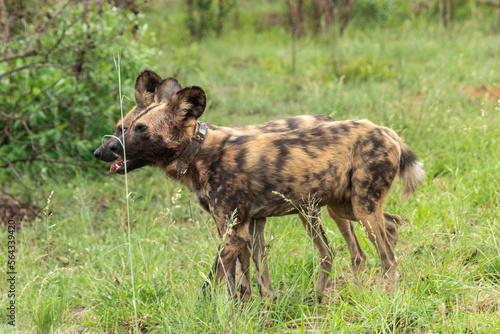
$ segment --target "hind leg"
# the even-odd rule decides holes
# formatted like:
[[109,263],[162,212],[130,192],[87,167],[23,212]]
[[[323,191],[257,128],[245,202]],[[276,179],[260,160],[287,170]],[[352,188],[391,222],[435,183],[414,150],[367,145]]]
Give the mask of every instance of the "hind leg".
[[401,224],[401,219],[399,216],[387,213],[384,212],[384,216],[385,228],[388,239],[390,244],[395,251],[398,239],[398,231],[399,227]]
[[354,276],[357,277],[364,269],[366,259],[366,255],[363,251],[359,243],[359,241],[355,233],[353,223],[346,219],[340,218],[331,207],[327,207],[329,213],[331,217],[335,222],[338,228],[345,240],[347,244],[349,250]]
[[395,252],[395,250],[391,244],[387,235],[386,230],[384,216],[381,205],[379,207],[372,211],[361,204],[357,199],[353,198],[353,205],[354,213],[360,222],[364,227],[369,238],[376,248],[382,263],[383,269],[386,279],[391,280],[394,278],[396,272],[397,262]]
[[[364,269],[366,259],[366,255],[360,246],[359,241],[355,233],[353,222],[347,219],[341,218],[332,207],[327,207],[329,214],[335,222],[346,242],[350,253],[353,270],[355,276],[358,276]],[[390,243],[393,249],[395,250],[398,239],[398,229],[401,222],[400,216],[384,213],[385,230]]]
[[320,270],[316,284],[316,297],[318,301],[321,301],[328,278],[332,268],[333,255],[332,251],[329,247],[329,243],[321,224],[320,220],[321,212],[319,209],[311,209],[308,213],[306,218],[303,214],[299,214],[299,217],[309,235],[318,249],[320,254],[321,263],[320,264]]
[[[392,145],[390,142],[384,141],[384,137],[379,137],[375,131],[361,148],[357,155],[354,159],[352,173],[350,178],[351,182],[351,198],[352,212],[357,221],[363,225],[370,240],[375,246],[382,263],[383,269],[386,279],[391,280],[395,277],[397,262],[394,248],[389,239],[386,229],[385,219],[383,209],[383,205],[393,182],[399,170],[400,156],[399,147]],[[393,224],[389,224],[391,228],[397,224]],[[397,239],[392,242],[395,246]],[[376,136],[378,141],[373,140]]]

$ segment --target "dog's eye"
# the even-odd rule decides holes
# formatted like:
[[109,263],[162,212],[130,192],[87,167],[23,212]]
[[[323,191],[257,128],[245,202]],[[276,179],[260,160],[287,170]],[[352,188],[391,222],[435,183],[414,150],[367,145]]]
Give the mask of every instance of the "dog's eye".
[[147,128],[148,127],[144,124],[139,124],[135,127],[135,131],[140,132],[142,132],[146,130]]

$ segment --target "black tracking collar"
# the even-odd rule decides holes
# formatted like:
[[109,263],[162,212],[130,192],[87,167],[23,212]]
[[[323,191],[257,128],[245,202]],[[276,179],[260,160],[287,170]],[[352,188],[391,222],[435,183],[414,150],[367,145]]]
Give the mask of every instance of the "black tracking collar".
[[176,164],[176,168],[179,176],[184,175],[187,171],[189,166],[192,162],[200,149],[206,137],[207,133],[207,125],[201,122],[197,122],[192,140],[177,160]]

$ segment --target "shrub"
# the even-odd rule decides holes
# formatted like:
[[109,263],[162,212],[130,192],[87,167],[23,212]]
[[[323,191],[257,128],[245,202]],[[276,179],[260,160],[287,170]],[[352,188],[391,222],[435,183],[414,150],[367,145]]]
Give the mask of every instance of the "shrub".
[[105,1],[48,0],[42,3],[33,1],[21,2],[1,7],[3,16],[9,19],[2,24],[4,42],[0,47],[0,54],[4,55],[0,62],[0,167],[7,168],[22,180],[25,172],[30,172],[27,176],[40,174],[40,170],[50,171],[63,167],[66,172],[71,172],[69,166],[88,166],[93,163],[92,153],[99,138],[110,132],[113,122],[118,119],[119,111],[117,100],[118,83],[113,57],[121,53],[121,57],[126,60],[122,70],[123,85],[133,87],[134,76],[147,66],[145,53],[131,35],[137,26],[137,17],[131,10],[115,7],[112,3]]

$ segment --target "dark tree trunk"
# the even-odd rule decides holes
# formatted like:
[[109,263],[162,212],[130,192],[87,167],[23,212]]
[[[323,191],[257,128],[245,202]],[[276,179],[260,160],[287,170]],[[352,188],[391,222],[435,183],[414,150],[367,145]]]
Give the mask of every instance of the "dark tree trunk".
[[447,15],[447,0],[442,0],[442,11],[443,23],[446,28],[448,24]]

